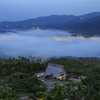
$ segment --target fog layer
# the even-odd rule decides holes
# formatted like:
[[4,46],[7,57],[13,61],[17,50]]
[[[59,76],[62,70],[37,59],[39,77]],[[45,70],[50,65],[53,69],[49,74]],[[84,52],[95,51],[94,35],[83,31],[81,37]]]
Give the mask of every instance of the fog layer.
[[64,31],[54,30],[31,30],[27,31],[17,31],[17,33],[4,33],[0,34],[0,56],[2,56],[6,55],[15,57],[20,56],[24,56],[29,57],[27,56],[41,57],[45,58],[48,57],[52,57],[57,56],[55,57],[68,56],[85,57],[100,57],[100,38],[98,37],[85,38],[81,36],[82,37],[75,37],[71,36],[68,32]]

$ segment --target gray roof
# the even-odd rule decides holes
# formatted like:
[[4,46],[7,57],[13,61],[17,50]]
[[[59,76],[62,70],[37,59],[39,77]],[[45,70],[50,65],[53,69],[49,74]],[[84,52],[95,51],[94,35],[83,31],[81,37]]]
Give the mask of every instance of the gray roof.
[[63,65],[61,65],[49,63],[47,68],[45,72],[46,75],[51,75],[49,74],[53,73],[53,77],[54,77],[58,78],[62,68],[63,68]]
[[79,82],[79,80],[74,78],[71,78],[68,80],[73,81],[77,83]]

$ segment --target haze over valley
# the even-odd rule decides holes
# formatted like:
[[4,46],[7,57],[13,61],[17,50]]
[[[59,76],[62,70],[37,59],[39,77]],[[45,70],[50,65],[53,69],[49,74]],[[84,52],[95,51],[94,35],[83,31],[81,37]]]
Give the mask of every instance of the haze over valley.
[[2,33],[0,35],[0,48],[1,46],[0,52],[0,56],[3,57],[11,57],[9,56],[16,57],[21,56],[30,57],[28,56],[39,57],[45,58],[54,57],[64,57],[68,56],[81,57],[100,57],[100,37],[90,37],[86,38],[82,36],[71,36],[74,34],[67,32],[69,31],[53,30],[49,29],[51,30],[26,30],[22,31],[16,30],[12,30],[16,32],[12,32]]

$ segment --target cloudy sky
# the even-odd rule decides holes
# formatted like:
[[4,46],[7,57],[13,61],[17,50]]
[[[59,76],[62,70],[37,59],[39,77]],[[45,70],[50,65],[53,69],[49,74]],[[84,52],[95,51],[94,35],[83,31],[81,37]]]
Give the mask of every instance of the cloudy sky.
[[35,18],[40,16],[57,15],[80,15],[93,12],[100,12],[100,0],[0,0],[0,21],[17,21],[31,18]]

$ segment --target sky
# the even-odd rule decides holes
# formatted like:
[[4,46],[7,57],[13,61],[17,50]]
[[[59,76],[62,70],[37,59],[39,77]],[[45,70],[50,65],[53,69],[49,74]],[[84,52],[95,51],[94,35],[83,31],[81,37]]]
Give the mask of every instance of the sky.
[[81,15],[93,12],[100,12],[100,0],[0,0],[0,22],[3,21],[18,21],[27,19],[34,18],[42,16],[57,15]]

